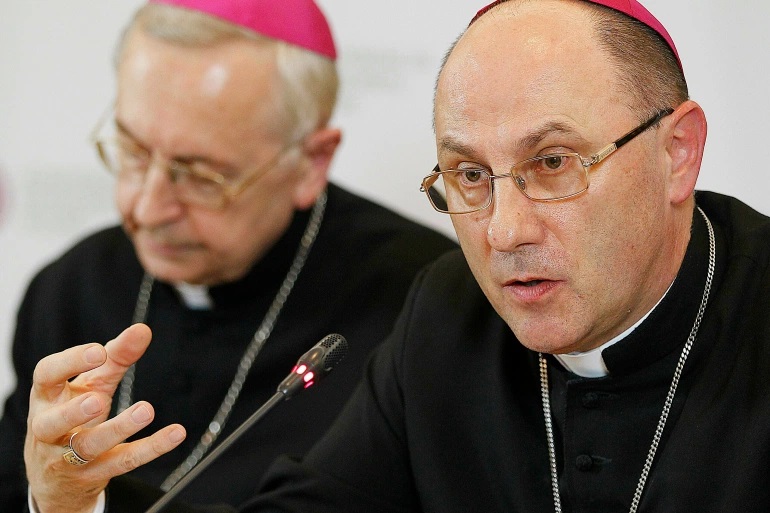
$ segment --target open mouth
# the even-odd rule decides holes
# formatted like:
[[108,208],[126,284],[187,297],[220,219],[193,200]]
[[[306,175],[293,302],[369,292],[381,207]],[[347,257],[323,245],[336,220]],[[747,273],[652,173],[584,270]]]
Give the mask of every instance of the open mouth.
[[548,296],[550,292],[556,288],[559,282],[547,279],[531,279],[529,280],[514,280],[506,284],[506,288],[517,298],[522,301],[529,302],[538,301]]

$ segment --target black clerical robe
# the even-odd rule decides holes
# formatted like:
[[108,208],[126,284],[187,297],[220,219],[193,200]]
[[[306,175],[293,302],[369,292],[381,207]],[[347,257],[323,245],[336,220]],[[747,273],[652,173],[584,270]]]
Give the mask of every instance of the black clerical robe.
[[[341,333],[351,345],[346,358],[323,383],[281,404],[231,448],[181,495],[187,500],[201,503],[222,502],[236,505],[253,494],[266,467],[280,453],[302,455],[328,427],[361,376],[367,354],[390,330],[417,271],[443,252],[457,246],[449,239],[331,184],[325,214],[317,239],[267,342],[256,359],[220,441],[270,397],[301,355],[328,333]],[[214,308],[204,311],[188,309],[170,284],[155,283],[146,321],[153,330],[153,343],[136,367],[133,400],[148,400],[155,406],[156,420],[143,434],[171,423],[183,423],[189,435],[184,443],[173,452],[131,473],[140,480],[157,487],[191,452],[224,399],[239,362],[291,265],[310,214],[299,212],[286,233],[242,280],[209,289]],[[22,511],[26,503],[27,490],[22,455],[32,373],[36,363],[43,357],[71,346],[94,341],[106,342],[130,325],[143,272],[128,238],[118,226],[84,239],[34,278],[20,307],[12,357],[19,384],[6,403],[0,425],[0,511]]]
[[[441,258],[417,279],[391,336],[374,354],[357,389],[331,429],[301,461],[282,457],[268,472],[260,495],[241,512],[403,513],[549,513],[554,511],[536,354],[523,347],[488,303],[458,251]],[[695,198],[715,227],[716,267],[707,309],[687,362],[641,500],[639,512],[766,512],[770,507],[770,272],[770,220],[732,198],[701,192]],[[610,375],[592,380],[570,374],[548,356],[559,483],[564,512],[627,512],[681,351],[694,322],[706,278],[708,243],[704,221],[695,213],[692,235],[681,269],[664,299],[631,335],[603,352]],[[142,512],[156,497],[146,489],[119,478],[108,487],[108,513]],[[194,511],[183,505],[175,505],[173,512]]]
[[[300,463],[284,457],[270,471],[261,496],[248,511],[336,512],[546,513],[554,511],[537,355],[521,346],[484,297],[459,251],[441,259],[417,280],[391,337],[370,362],[364,379],[333,428]],[[700,192],[695,198],[715,227],[717,245],[715,274],[707,309],[687,362],[641,499],[640,512],[765,512],[770,510],[770,220],[732,198]],[[669,292],[648,318],[628,337],[602,352],[610,375],[596,380],[577,377],[548,356],[560,493],[564,512],[628,512],[679,357],[693,324],[704,289],[708,262],[708,239],[704,221],[696,211],[689,245],[681,268]]]

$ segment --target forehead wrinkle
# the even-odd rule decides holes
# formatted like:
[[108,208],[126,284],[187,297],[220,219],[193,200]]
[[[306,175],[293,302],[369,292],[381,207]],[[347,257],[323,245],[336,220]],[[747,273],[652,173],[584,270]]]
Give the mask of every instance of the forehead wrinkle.
[[[567,136],[578,143],[587,144],[587,140],[571,125],[560,121],[549,121],[541,125],[530,130],[523,136],[512,143],[509,147],[514,155],[520,155],[527,152],[531,152],[546,139],[555,134]],[[471,145],[463,142],[452,136],[446,136],[439,139],[438,143],[439,153],[445,151],[460,155],[474,159],[479,159],[481,155],[479,151]]]

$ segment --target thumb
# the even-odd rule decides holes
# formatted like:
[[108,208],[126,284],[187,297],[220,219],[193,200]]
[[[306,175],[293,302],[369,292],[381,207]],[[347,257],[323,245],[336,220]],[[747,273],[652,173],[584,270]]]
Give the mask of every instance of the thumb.
[[107,358],[103,365],[80,376],[76,380],[78,385],[88,384],[89,389],[97,389],[102,392],[112,395],[128,369],[139,360],[149,346],[152,336],[150,328],[144,324],[134,324],[126,329],[104,346]]

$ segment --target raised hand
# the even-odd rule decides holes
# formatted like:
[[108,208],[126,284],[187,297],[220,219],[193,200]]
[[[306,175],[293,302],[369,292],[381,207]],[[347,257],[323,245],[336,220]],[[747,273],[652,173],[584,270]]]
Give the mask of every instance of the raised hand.
[[147,437],[128,443],[123,441],[152,422],[155,412],[148,402],[138,402],[112,419],[107,419],[115,391],[127,369],[140,358],[150,343],[151,333],[147,325],[137,324],[128,328],[104,346],[94,343],[74,347],[42,359],[35,368],[31,395],[24,454],[30,488],[39,513],[91,513],[100,493],[112,478],[134,469],[175,448],[187,436],[184,428],[177,424],[164,427]]

